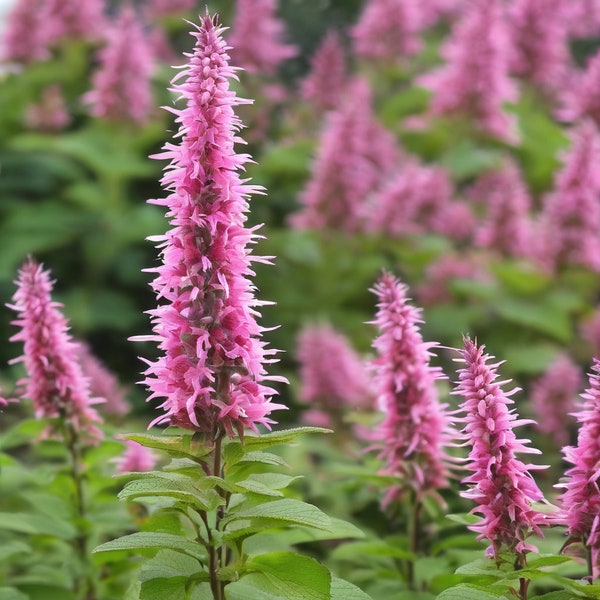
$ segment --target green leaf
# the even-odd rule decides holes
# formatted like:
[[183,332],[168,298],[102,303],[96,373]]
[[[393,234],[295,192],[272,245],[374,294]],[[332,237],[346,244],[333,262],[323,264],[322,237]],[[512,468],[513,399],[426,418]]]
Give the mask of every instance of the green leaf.
[[278,525],[300,525],[328,531],[331,531],[331,521],[328,516],[315,506],[298,500],[285,498],[280,500],[262,503],[256,506],[246,507],[242,504],[232,509],[225,522],[230,522],[238,520],[248,520],[259,519],[271,522],[271,526]]
[[239,581],[227,585],[225,589],[227,600],[330,600],[331,576],[328,570],[314,559],[291,552],[275,552],[252,557],[246,564],[248,574],[242,577]]
[[239,459],[238,464],[243,463],[260,463],[269,465],[289,467],[285,460],[276,454],[257,451],[255,452],[249,452],[245,454]]
[[198,575],[202,569],[202,565],[194,558],[172,550],[161,550],[153,557],[147,560],[142,567],[139,579],[143,582],[153,579],[168,579],[178,577],[182,577],[187,578],[193,575]]
[[436,600],[496,600],[499,598],[510,598],[500,593],[493,592],[488,588],[467,584],[459,584],[459,585],[449,588],[443,591],[437,596]]
[[333,552],[331,556],[339,560],[347,560],[359,562],[363,561],[365,556],[384,557],[388,557],[411,560],[415,558],[413,553],[402,548],[398,548],[390,545],[383,540],[372,540],[368,541],[360,541],[348,543],[338,546]]
[[158,477],[133,480],[127,483],[118,496],[120,499],[131,501],[139,498],[170,497],[202,511],[209,511],[214,509],[225,501],[214,489],[202,490],[194,485],[192,481],[186,478],[172,479]]
[[29,600],[29,597],[20,591],[14,588],[8,587],[0,587],[0,600]]
[[446,518],[454,522],[458,523],[462,525],[473,525],[481,521],[481,517],[468,513],[454,513],[446,515]]
[[0,515],[0,529],[4,529],[34,535],[47,535],[63,539],[72,539],[77,533],[75,528],[70,522],[62,520],[48,518],[48,516],[29,513],[22,513],[2,512]]
[[253,451],[260,450],[277,445],[286,445],[296,440],[297,438],[307,434],[316,433],[332,433],[331,430],[318,427],[301,427],[297,428],[271,432],[257,436],[251,436],[247,435],[244,439],[244,448]]
[[0,548],[0,562],[4,562],[11,557],[20,554],[29,554],[32,550],[30,546],[23,542],[18,540],[12,540],[8,541],[5,541]]
[[331,585],[331,600],[371,600],[371,597],[358,587],[342,579],[332,576]]
[[508,574],[514,572],[514,568],[508,563],[502,563],[498,566],[493,558],[484,558],[482,559],[478,559],[470,563],[460,566],[456,571],[457,574],[470,575],[483,575],[492,576],[498,578],[503,578]]
[[142,582],[139,599],[142,600],[180,600],[186,597],[186,586],[188,582],[188,577],[172,577],[170,578],[156,578],[148,580]]
[[119,436],[120,439],[131,440],[141,444],[145,447],[164,451],[171,456],[177,458],[188,458],[198,463],[202,461],[206,456],[212,452],[212,448],[207,447],[206,445],[199,441],[194,440],[192,435],[160,436],[138,433],[132,433]]
[[10,449],[19,446],[31,443],[34,439],[42,433],[48,424],[42,419],[27,419],[19,422],[13,427],[0,436],[0,449]]
[[188,540],[180,536],[166,533],[154,532],[139,532],[127,535],[100,545],[93,550],[94,553],[128,550],[143,549],[170,549],[179,552],[196,559],[202,562],[206,556],[204,549],[200,544]]

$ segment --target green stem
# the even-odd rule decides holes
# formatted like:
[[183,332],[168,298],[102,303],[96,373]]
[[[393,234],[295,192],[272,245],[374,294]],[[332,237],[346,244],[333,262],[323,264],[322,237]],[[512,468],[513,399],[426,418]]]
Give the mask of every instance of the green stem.
[[413,557],[410,558],[407,567],[407,583],[410,589],[415,589],[414,559],[419,551],[419,544],[420,526],[419,528],[420,515],[422,504],[415,493],[408,525],[409,530],[410,550]]

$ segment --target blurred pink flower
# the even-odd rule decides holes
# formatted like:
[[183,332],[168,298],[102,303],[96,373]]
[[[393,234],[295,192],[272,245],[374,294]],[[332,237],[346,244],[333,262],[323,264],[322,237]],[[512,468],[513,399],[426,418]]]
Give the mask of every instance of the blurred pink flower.
[[547,435],[557,445],[561,447],[569,443],[569,424],[566,416],[571,413],[575,405],[575,401],[583,383],[580,369],[567,354],[560,353],[550,365],[544,374],[532,383],[530,399],[536,414],[539,430]]
[[311,58],[311,69],[301,85],[301,92],[303,99],[319,110],[329,110],[338,106],[342,99],[342,94],[348,80],[344,49],[339,34],[332,30],[327,33],[324,39]]
[[24,343],[24,354],[10,363],[24,362],[26,376],[17,383],[20,387],[19,397],[31,399],[37,418],[59,418],[63,422],[68,420],[79,433],[93,442],[102,439],[103,433],[97,426],[102,420],[92,405],[105,400],[91,397],[88,380],[84,376],[77,360],[77,348],[68,332],[67,321],[60,311],[63,305],[52,301],[51,294],[53,287],[49,272],[30,258],[20,269],[12,305],[7,305],[20,314],[12,324],[22,329],[9,340]]
[[576,416],[580,424],[576,447],[568,446],[563,449],[564,459],[574,466],[565,472],[565,479],[557,487],[563,488],[564,492],[559,497],[561,513],[557,520],[567,525],[568,545],[573,542],[580,542],[589,547],[591,554],[591,575],[594,579],[600,576],[600,489],[598,485],[600,456],[600,361],[595,358],[589,378],[589,388],[582,396],[584,403]]
[[600,84],[600,50],[588,60],[585,71],[577,73],[573,78],[572,85],[565,87],[561,98],[562,102],[562,106],[557,116],[563,120],[570,122],[588,118],[594,121],[596,125],[600,127],[600,98],[598,91]]
[[472,231],[473,219],[467,206],[452,199],[453,187],[449,176],[443,167],[423,165],[416,160],[411,158],[400,165],[396,174],[389,179],[381,188],[373,193],[368,204],[364,207],[366,230],[372,232],[381,232],[395,236],[428,233],[440,233],[456,239],[464,238]]
[[571,63],[567,26],[562,9],[566,0],[515,0],[508,9],[510,31],[513,47],[512,72],[525,79],[547,93],[554,94],[565,86]]
[[475,241],[478,246],[494,250],[509,257],[522,258],[531,257],[534,253],[534,235],[532,223],[530,219],[531,197],[518,167],[514,161],[506,160],[499,170],[487,173],[480,177],[470,189],[468,195],[483,206],[485,211],[484,221],[478,227],[475,234]]
[[117,121],[130,121],[141,123],[147,121],[152,108],[151,75],[153,68],[153,57],[150,43],[132,5],[126,5],[108,31],[106,44],[99,53],[99,65],[92,77],[92,90],[85,94],[83,100],[91,105],[90,113],[97,117]]
[[284,61],[297,55],[298,51],[297,47],[284,42],[285,26],[283,21],[276,15],[277,7],[277,0],[236,0],[235,10],[229,42],[231,46],[231,56],[232,62],[250,73],[269,75],[275,75],[279,67]]
[[301,210],[291,217],[291,224],[298,228],[333,229],[353,233],[363,229],[364,204],[369,194],[373,193],[398,164],[400,154],[393,135],[380,124],[373,113],[370,87],[365,79],[357,78],[350,83],[340,108],[328,114],[312,169],[312,175],[300,195]]
[[502,0],[474,0],[466,8],[462,17],[454,26],[449,40],[444,44],[441,53],[447,64],[433,72],[419,78],[418,83],[433,92],[431,108],[433,115],[461,115],[473,120],[476,127],[483,132],[511,143],[518,141],[515,118],[504,111],[503,104],[517,101],[517,88],[508,75],[511,46]]
[[53,45],[65,39],[73,38],[91,41],[97,41],[101,39],[106,25],[106,20],[104,14],[105,5],[104,0],[45,0],[48,19],[46,23],[50,44]]
[[377,325],[379,335],[372,344],[378,355],[372,362],[378,407],[385,415],[375,434],[379,456],[386,463],[381,473],[399,478],[399,483],[390,488],[384,499],[384,505],[401,498],[411,489],[419,500],[429,494],[444,504],[437,491],[448,485],[450,459],[445,450],[451,439],[452,433],[445,405],[440,404],[435,382],[442,377],[441,368],[430,366],[431,350],[438,344],[423,341],[419,328],[421,321],[421,311],[408,303],[407,287],[389,273],[384,272],[372,290],[378,298],[376,318],[371,324]]
[[461,14],[468,0],[420,0],[419,4],[421,12],[421,18],[426,26],[430,26],[436,23],[441,18],[455,18]]
[[421,15],[420,0],[367,0],[358,22],[351,30],[351,34],[354,41],[355,54],[359,57],[370,59],[380,59],[395,62],[404,57],[413,55],[419,51],[421,47],[419,33],[423,26]]
[[78,341],[76,345],[76,354],[83,373],[88,378],[91,395],[105,399],[105,403],[102,407],[102,412],[117,415],[123,415],[129,413],[131,408],[125,397],[125,391],[120,385],[115,375],[95,356],[87,343]]
[[298,336],[296,356],[299,363],[300,386],[298,397],[301,402],[311,406],[311,410],[304,413],[304,420],[318,426],[330,426],[339,421],[344,411],[360,408],[366,408],[372,404],[372,394],[370,390],[370,381],[365,362],[353,348],[347,338],[327,324],[305,326]]
[[17,0],[7,17],[6,25],[1,42],[1,60],[27,63],[38,60],[46,60],[51,56],[48,47],[50,37],[47,25],[49,17],[48,12],[47,0]]
[[60,85],[54,84],[45,88],[42,92],[39,103],[28,105],[25,118],[27,126],[31,129],[48,132],[54,132],[59,131],[67,127],[71,121]]
[[157,455],[150,449],[134,441],[126,440],[125,443],[126,447],[122,456],[115,460],[118,473],[139,472],[147,472],[153,470],[158,460]]
[[568,25],[569,32],[572,36],[581,38],[590,37],[596,37],[600,29],[600,0],[565,0],[564,5],[562,8],[563,17]]
[[168,142],[155,158],[171,160],[161,181],[170,194],[164,199],[149,202],[167,207],[171,228],[166,234],[149,238],[160,243],[162,264],[149,270],[157,273],[152,286],[162,304],[151,311],[154,335],[138,336],[137,340],[158,342],[163,355],[149,365],[144,382],[152,393],[148,399],[165,398],[160,407],[165,411],[150,424],[165,423],[205,433],[213,437],[223,433],[243,435],[245,426],[257,431],[257,425],[269,426],[273,421],[267,416],[273,411],[284,407],[269,400],[274,391],[264,381],[280,379],[266,376],[265,364],[273,361],[274,350],[267,350],[261,336],[263,329],[257,323],[257,307],[265,303],[254,299],[251,263],[268,259],[250,256],[250,245],[257,240],[256,228],[244,228],[249,195],[262,190],[240,178],[239,172],[250,159],[249,155],[236,153],[234,147],[241,124],[234,112],[234,107],[249,102],[237,97],[228,85],[236,70],[229,65],[221,28],[207,13],[194,35],[197,41],[186,68],[174,78],[172,88],[186,103],[183,109],[169,109],[177,116],[179,145]]
[[583,266],[600,272],[600,204],[598,200],[600,193],[600,171],[597,167],[600,161],[600,136],[594,122],[587,121],[575,128],[571,135],[571,149],[564,155],[562,168],[556,173],[553,191],[544,197],[540,220],[540,241],[538,250],[540,263],[550,269],[576,265]]
[[485,348],[465,337],[460,361],[465,363],[465,368],[458,370],[459,381],[454,392],[465,398],[460,408],[464,416],[455,421],[466,423],[462,433],[465,440],[470,446],[467,468],[472,473],[461,481],[470,487],[462,496],[475,502],[476,506],[471,512],[482,516],[482,520],[469,528],[478,533],[478,540],[486,539],[491,542],[486,554],[499,559],[502,550],[507,550],[517,555],[517,562],[520,567],[524,567],[526,553],[538,550],[526,540],[534,532],[541,535],[540,527],[545,524],[545,516],[533,508],[531,503],[543,501],[543,495],[528,470],[542,467],[525,464],[516,458],[516,453],[540,453],[527,445],[529,440],[516,438],[513,428],[532,422],[519,419],[514,409],[508,409],[513,402],[510,398],[518,389],[505,393],[500,386],[508,381],[497,382],[497,369],[502,363],[487,364],[492,357],[484,352]]
[[172,16],[181,16],[181,14],[191,11],[196,5],[196,0],[149,0],[144,11],[149,20],[156,20]]

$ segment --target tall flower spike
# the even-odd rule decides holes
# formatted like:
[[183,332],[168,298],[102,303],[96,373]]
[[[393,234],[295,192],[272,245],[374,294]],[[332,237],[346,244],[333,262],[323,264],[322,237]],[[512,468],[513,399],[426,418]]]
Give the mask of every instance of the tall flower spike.
[[575,400],[582,387],[582,375],[580,369],[567,354],[560,353],[552,362],[545,373],[533,382],[531,390],[531,402],[538,418],[538,426],[540,431],[548,435],[557,446],[561,447],[569,443],[570,428],[566,418],[574,408]]
[[263,382],[278,378],[266,376],[265,364],[273,361],[275,351],[266,349],[261,337],[263,329],[257,323],[257,307],[264,303],[254,299],[254,287],[249,279],[252,261],[270,262],[264,258],[250,256],[250,246],[258,237],[254,229],[245,228],[248,195],[262,191],[241,179],[239,172],[251,157],[234,152],[234,143],[242,141],[236,135],[241,126],[233,107],[249,101],[237,98],[228,81],[235,76],[235,70],[228,63],[227,45],[222,37],[222,28],[207,14],[194,34],[196,45],[186,68],[174,78],[172,89],[187,103],[183,109],[171,109],[180,128],[175,137],[182,139],[178,146],[168,142],[157,158],[170,160],[161,183],[170,193],[167,198],[148,201],[166,207],[172,228],[163,236],[156,236],[150,239],[160,242],[162,265],[150,270],[158,274],[151,285],[163,303],[151,311],[154,335],[137,337],[133,339],[157,341],[164,356],[149,364],[144,382],[151,392],[149,399],[162,398],[164,413],[150,424],[165,423],[213,435],[243,433],[245,426],[257,431],[258,426],[274,423],[268,416],[272,411],[286,407],[269,401],[274,391]]
[[530,257],[534,254],[533,241],[533,227],[530,219],[531,197],[517,165],[511,161],[506,161],[500,170],[485,174],[472,186],[468,195],[483,205],[486,215],[484,220],[477,229],[475,235],[475,241],[478,246],[494,250],[503,255],[518,258]]
[[380,187],[384,179],[398,165],[399,153],[393,135],[378,122],[372,110],[372,95],[368,82],[362,78],[357,78],[348,85],[344,101],[339,109],[328,114],[321,136],[311,178],[300,196],[301,210],[292,216],[291,223],[298,228],[329,228],[353,233],[363,229],[364,203],[368,195]]
[[582,396],[584,403],[576,416],[580,424],[577,446],[568,446],[563,449],[565,460],[575,466],[565,471],[565,480],[557,485],[565,490],[559,498],[561,513],[558,520],[566,524],[569,542],[581,542],[589,548],[591,571],[589,575],[594,579],[600,576],[600,489],[598,483],[600,475],[599,467],[600,455],[600,360],[595,358],[589,378],[589,388]]
[[106,21],[104,16],[105,0],[45,0],[47,7],[48,20],[46,24],[51,44],[55,44],[65,39],[72,38],[96,41],[102,37]]
[[497,368],[503,363],[487,364],[492,357],[484,352],[485,348],[465,337],[460,361],[465,363],[465,368],[458,371],[459,381],[454,393],[465,398],[459,409],[465,416],[456,421],[466,423],[463,432],[465,441],[470,447],[467,468],[472,473],[461,481],[470,488],[460,495],[475,502],[476,506],[471,512],[482,516],[482,520],[469,528],[480,534],[478,540],[485,539],[490,541],[487,554],[499,560],[501,551],[506,550],[516,555],[518,565],[525,566],[526,554],[537,549],[526,541],[533,532],[541,535],[540,527],[544,524],[545,517],[532,507],[532,502],[543,501],[543,495],[528,470],[542,467],[525,464],[516,458],[517,453],[540,453],[526,445],[530,440],[517,439],[513,430],[517,426],[532,422],[519,419],[514,409],[509,409],[510,398],[519,388],[504,393],[501,386],[504,382],[497,382]]
[[419,51],[421,47],[419,33],[422,28],[421,4],[420,0],[368,0],[358,22],[351,31],[354,42],[354,47],[356,55],[362,58],[387,60],[393,63],[405,57],[413,55]]
[[21,398],[28,398],[32,401],[37,418],[58,418],[70,421],[77,432],[93,441],[101,440],[103,435],[97,426],[102,420],[92,405],[105,400],[91,397],[88,380],[84,376],[77,360],[77,346],[68,333],[67,321],[60,311],[62,305],[51,300],[53,286],[49,273],[30,258],[21,268],[16,283],[18,288],[13,297],[13,304],[8,306],[18,312],[18,319],[11,323],[22,329],[9,340],[24,343],[24,355],[10,362],[24,362],[26,377],[18,382]]
[[384,499],[384,505],[401,498],[411,490],[419,501],[429,494],[443,503],[436,490],[447,487],[450,459],[444,450],[451,440],[451,431],[445,405],[439,403],[435,382],[442,377],[441,368],[430,366],[431,350],[437,343],[424,342],[419,329],[421,311],[408,303],[407,287],[392,275],[384,272],[372,290],[378,298],[377,311],[373,324],[377,326],[380,335],[372,342],[378,356],[372,361],[378,406],[385,416],[376,433],[376,438],[381,443],[379,456],[386,464],[382,473],[400,478],[400,483],[390,488]]
[[6,26],[3,32],[0,54],[2,60],[12,61],[20,63],[27,63],[38,60],[45,60],[51,56],[48,49],[49,35],[47,25],[48,17],[46,0],[17,0],[7,18]]
[[564,157],[564,164],[555,177],[554,190],[544,198],[540,219],[540,241],[538,250],[540,262],[550,269],[578,265],[600,272],[600,203],[598,199],[600,192],[600,172],[597,167],[600,160],[600,135],[594,123],[586,121],[573,130],[571,147]]
[[447,64],[438,70],[420,77],[419,83],[433,92],[431,111],[435,115],[459,115],[472,119],[477,129],[508,142],[517,142],[515,118],[504,111],[503,104],[517,101],[517,89],[508,75],[511,47],[502,0],[474,0],[465,11],[464,16],[455,24],[449,40],[442,49],[442,54]]
[[274,75],[279,67],[284,61],[297,55],[298,49],[294,46],[284,42],[284,23],[276,16],[277,0],[237,0],[230,39],[232,61],[250,73],[269,75]]
[[537,0],[517,0],[508,7],[510,33],[513,43],[512,72],[535,85],[552,96],[565,86],[571,62],[567,26],[562,9],[566,0],[548,0],[544,3]]
[[370,381],[365,362],[352,347],[348,339],[342,334],[336,331],[328,324],[306,326],[299,334],[297,344],[297,358],[299,363],[300,385],[298,396],[300,401],[310,406],[311,411],[304,415],[305,421],[315,425],[335,426],[346,411],[367,407],[371,402]]
[[311,59],[311,69],[307,77],[303,80],[301,90],[303,99],[309,102],[319,110],[329,110],[335,108],[341,100],[343,91],[347,82],[347,71],[344,51],[339,34],[332,30],[327,33],[322,43],[317,49]]
[[141,123],[147,120],[152,106],[152,97],[150,77],[153,69],[153,55],[149,39],[147,39],[137,14],[131,5],[126,5],[109,30],[106,45],[99,53],[99,69],[93,74],[92,81],[93,89],[84,96],[84,101],[91,103],[90,113],[97,117],[117,121],[130,121]]

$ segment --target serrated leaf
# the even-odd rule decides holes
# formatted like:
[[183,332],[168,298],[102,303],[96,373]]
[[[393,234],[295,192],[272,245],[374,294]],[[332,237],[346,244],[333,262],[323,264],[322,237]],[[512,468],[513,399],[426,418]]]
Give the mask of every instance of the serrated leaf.
[[331,576],[328,570],[314,559],[291,552],[275,552],[252,557],[247,563],[248,575],[243,576],[240,581],[229,584],[225,588],[227,600],[330,600]]
[[119,436],[120,439],[131,440],[136,442],[148,448],[161,450],[174,457],[179,458],[188,458],[196,462],[202,462],[202,459],[212,452],[212,448],[207,447],[206,445],[199,441],[194,440],[192,435],[160,436],[138,433],[131,433]]
[[493,558],[484,558],[482,559],[478,559],[470,563],[463,565],[456,569],[456,574],[469,575],[481,575],[492,576],[498,578],[503,578],[507,576],[507,574],[514,572],[514,568],[509,563],[502,563],[498,566]]
[[318,433],[322,434],[327,433],[332,433],[332,430],[316,427],[299,427],[291,429],[271,432],[257,436],[245,436],[243,445],[245,449],[255,451],[260,450],[277,445],[285,445],[294,441],[299,437],[304,435]]
[[158,532],[138,532],[132,534],[126,535],[111,541],[102,544],[93,550],[94,553],[115,551],[143,549],[153,550],[156,549],[170,549],[187,555],[198,560],[203,561],[206,556],[204,549],[201,545],[176,535]]
[[358,587],[340,578],[332,576],[331,583],[331,600],[372,600],[370,596]]
[[161,550],[153,557],[149,559],[143,564],[140,575],[140,580],[143,582],[153,579],[167,579],[177,577],[183,577],[187,578],[193,575],[198,574],[202,567],[198,560],[182,553],[171,550]]
[[262,483],[251,478],[248,478],[236,484],[239,489],[238,491],[242,493],[245,491],[253,493],[270,497],[282,497],[285,495],[283,493],[277,490],[273,490]]
[[215,491],[211,489],[205,490],[198,489],[188,478],[174,479],[156,477],[150,478],[138,479],[127,483],[118,496],[120,499],[131,501],[139,498],[168,497],[175,499],[199,510],[208,511],[212,510],[224,502],[223,498]]
[[298,500],[286,498],[285,499],[277,500],[260,504],[256,506],[246,507],[242,504],[232,509],[229,514],[227,521],[261,519],[271,521],[273,526],[276,522],[282,525],[300,525],[328,531],[331,531],[331,521],[328,516],[315,506]]
[[276,454],[259,451],[255,452],[249,452],[245,454],[239,459],[238,464],[243,463],[259,463],[277,466],[290,467],[285,460]]
[[466,584],[460,584],[442,591],[437,597],[436,600],[496,600],[499,598],[509,598],[501,593],[492,592],[487,588]]
[[148,580],[142,582],[140,592],[139,600],[179,600],[186,597],[186,586],[189,578],[178,576],[180,577],[162,578],[155,578]]

